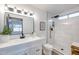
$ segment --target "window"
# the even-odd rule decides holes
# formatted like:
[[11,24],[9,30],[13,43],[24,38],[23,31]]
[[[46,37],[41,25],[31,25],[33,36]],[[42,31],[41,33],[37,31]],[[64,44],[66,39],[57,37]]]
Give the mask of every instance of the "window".
[[20,24],[14,24],[13,26],[13,28],[14,26],[13,31],[17,32],[15,31],[22,31],[21,26]]
[[8,22],[7,22],[9,27],[12,31],[13,32],[11,33],[16,35],[17,34],[21,34],[23,30],[22,31],[23,27],[23,24],[22,19],[16,18],[12,18],[11,16],[8,20]]

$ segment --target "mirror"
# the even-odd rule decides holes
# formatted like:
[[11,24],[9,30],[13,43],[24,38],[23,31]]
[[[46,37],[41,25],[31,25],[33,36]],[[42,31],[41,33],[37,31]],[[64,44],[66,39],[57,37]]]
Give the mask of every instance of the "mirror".
[[23,30],[24,34],[30,34],[34,32],[34,19],[31,17],[24,17],[23,24]]
[[[24,34],[32,34],[34,32],[34,18],[20,15],[22,15],[12,14],[12,13],[6,13],[6,15],[7,16],[5,20],[6,20],[6,24],[12,30],[12,35],[18,35],[18,34],[22,34],[23,32]],[[8,16],[7,15],[8,15]]]

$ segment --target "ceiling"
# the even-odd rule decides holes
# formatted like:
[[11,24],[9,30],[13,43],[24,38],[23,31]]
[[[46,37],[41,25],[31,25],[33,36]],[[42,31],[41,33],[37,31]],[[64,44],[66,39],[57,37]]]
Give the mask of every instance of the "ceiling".
[[31,4],[32,6],[40,9],[41,10],[43,10],[49,12],[53,14],[59,14],[63,12],[74,8],[79,7],[79,4]]

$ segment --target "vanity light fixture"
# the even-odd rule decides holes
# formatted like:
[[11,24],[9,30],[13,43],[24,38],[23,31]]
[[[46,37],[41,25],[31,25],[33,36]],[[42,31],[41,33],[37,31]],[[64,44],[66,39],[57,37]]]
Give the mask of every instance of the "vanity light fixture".
[[33,14],[33,11],[29,11],[29,16],[33,16],[34,12]]
[[6,3],[4,8],[5,10],[6,11],[8,7]]
[[30,13],[30,16],[33,16],[33,13]]
[[29,16],[29,14],[28,10],[22,9],[22,15],[27,16]]
[[14,9],[12,7],[8,7],[8,10],[12,12],[14,12]]
[[22,11],[18,9],[17,9],[17,13],[20,13],[21,15]]
[[28,11],[23,9],[23,13],[24,15],[28,15]]
[[13,6],[5,4],[5,12],[8,12],[21,15],[31,17],[33,17],[34,14],[33,11],[28,11],[23,9],[17,8]]
[[12,6],[5,4],[5,8],[4,6],[5,12],[12,12],[13,13],[15,11],[14,6]]
[[22,9],[16,7],[14,8],[15,10],[15,14],[22,14]]
[[24,14],[27,15],[29,13],[25,11],[24,10]]

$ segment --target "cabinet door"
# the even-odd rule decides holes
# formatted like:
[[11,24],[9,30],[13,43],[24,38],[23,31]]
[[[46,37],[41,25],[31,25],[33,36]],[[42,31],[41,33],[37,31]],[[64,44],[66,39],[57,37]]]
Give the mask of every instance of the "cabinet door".
[[29,50],[24,49],[23,50],[17,51],[15,51],[13,55],[27,55],[28,51]]
[[33,47],[26,49],[20,51],[15,53],[14,55],[41,55],[42,53],[42,46],[36,46],[34,47]]
[[24,51],[21,51],[14,54],[15,55],[25,55]]

